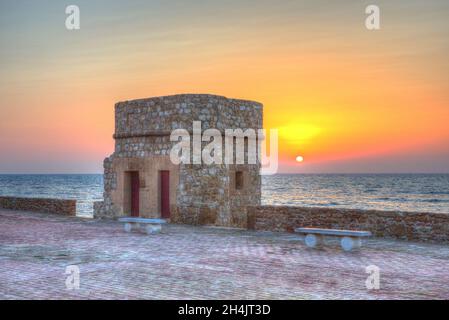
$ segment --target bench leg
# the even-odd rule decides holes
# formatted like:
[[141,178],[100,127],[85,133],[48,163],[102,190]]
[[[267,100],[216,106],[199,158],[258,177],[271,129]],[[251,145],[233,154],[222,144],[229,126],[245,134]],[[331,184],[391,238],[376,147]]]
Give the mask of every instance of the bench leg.
[[161,225],[147,225],[145,229],[147,234],[155,234],[160,232],[161,230]]
[[125,223],[124,226],[124,231],[127,232],[131,232],[132,228],[132,224],[130,223]]
[[341,246],[344,251],[350,251],[353,249],[361,248],[362,242],[360,238],[352,237],[343,237],[341,240]]
[[323,242],[323,237],[319,235],[313,234],[307,234],[304,240],[305,243],[307,247],[311,248],[315,248],[321,246]]

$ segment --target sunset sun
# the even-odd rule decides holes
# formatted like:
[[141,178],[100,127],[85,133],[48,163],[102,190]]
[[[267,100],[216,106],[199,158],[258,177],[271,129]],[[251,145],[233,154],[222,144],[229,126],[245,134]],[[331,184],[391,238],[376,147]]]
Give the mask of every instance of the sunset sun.
[[297,156],[296,158],[296,162],[301,163],[304,161],[304,157],[302,156]]

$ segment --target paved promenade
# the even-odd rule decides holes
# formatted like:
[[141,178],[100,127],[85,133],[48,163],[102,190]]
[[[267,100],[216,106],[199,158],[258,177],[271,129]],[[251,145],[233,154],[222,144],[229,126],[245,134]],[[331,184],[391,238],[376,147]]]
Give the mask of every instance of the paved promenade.
[[[254,232],[249,231],[175,225],[167,225],[161,234],[149,236],[138,232],[126,234],[118,222],[85,220],[54,215],[7,211],[0,209],[0,299],[7,299],[449,299],[449,247],[444,245],[415,243],[384,240],[370,240],[360,252],[344,253],[336,245],[320,250],[306,249],[295,235]],[[380,290],[368,290],[364,282],[368,276],[364,269],[371,264],[380,267]],[[67,290],[65,268],[70,265],[77,265],[80,271],[80,289]]]

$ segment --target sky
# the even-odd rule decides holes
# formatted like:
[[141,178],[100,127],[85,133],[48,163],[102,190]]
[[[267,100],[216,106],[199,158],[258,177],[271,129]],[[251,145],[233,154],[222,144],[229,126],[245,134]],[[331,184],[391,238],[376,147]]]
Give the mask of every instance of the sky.
[[[401,0],[390,1],[210,0],[155,1],[141,0],[118,1],[114,0],[65,1],[45,0],[0,0],[0,173],[102,173],[102,160],[113,152],[114,104],[119,101],[179,93],[208,93],[258,101],[264,104],[264,127],[279,129],[280,172],[305,173],[344,173],[449,172],[449,1],[425,1]],[[81,14],[81,30],[67,31],[65,7],[78,4]],[[380,6],[380,30],[367,30],[365,9],[370,3]],[[294,159],[300,154],[305,161],[299,164]]]

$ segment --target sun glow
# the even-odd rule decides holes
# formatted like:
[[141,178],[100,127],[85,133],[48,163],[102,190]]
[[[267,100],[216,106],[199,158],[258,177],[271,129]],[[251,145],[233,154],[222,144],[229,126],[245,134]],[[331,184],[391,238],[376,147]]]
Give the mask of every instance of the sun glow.
[[288,124],[290,125],[283,126],[279,128],[279,134],[280,138],[290,144],[294,144],[298,145],[310,143],[311,140],[319,134],[321,130],[317,127],[313,125],[309,124]]

